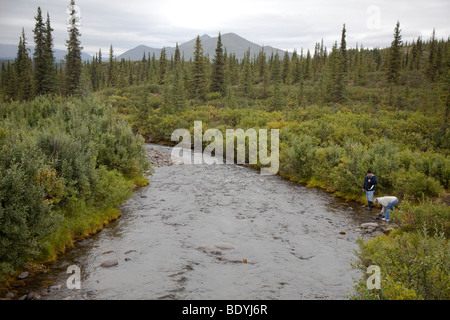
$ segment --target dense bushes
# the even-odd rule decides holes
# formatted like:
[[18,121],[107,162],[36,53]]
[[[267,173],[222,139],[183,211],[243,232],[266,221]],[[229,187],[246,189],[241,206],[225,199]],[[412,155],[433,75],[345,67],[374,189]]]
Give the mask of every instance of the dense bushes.
[[[355,287],[357,292],[352,298],[361,299],[450,299],[450,278],[449,273],[450,247],[448,242],[450,214],[448,208],[445,204],[439,204],[425,203],[418,206],[404,203],[401,211],[395,211],[395,218],[403,226],[388,236],[384,234],[366,242],[360,239],[359,243],[360,249],[356,256],[360,259],[354,263],[354,267],[360,269],[365,276],[360,279]],[[366,283],[368,274],[365,272],[370,265],[375,265],[380,268],[381,284],[380,289],[368,289]]]
[[[443,114],[426,113],[415,110],[396,110],[380,105],[331,105],[286,106],[279,111],[270,111],[264,100],[248,100],[249,107],[227,107],[227,97],[222,98],[222,106],[193,106],[175,114],[165,109],[158,96],[150,93],[147,86],[124,89],[117,92],[106,92],[107,98],[125,114],[133,127],[143,135],[155,141],[170,143],[171,132],[178,128],[192,129],[194,121],[203,121],[203,129],[216,128],[224,132],[229,128],[279,128],[282,150],[280,150],[280,172],[283,176],[312,185],[333,189],[336,194],[353,200],[364,201],[364,194],[360,191],[366,170],[370,168],[379,179],[378,194],[393,194],[402,199],[422,199],[439,197],[440,193],[449,186],[450,164],[448,157],[448,150],[441,140],[442,133],[449,136],[449,130],[444,127]],[[411,89],[413,95],[416,89]]]
[[98,228],[106,221],[119,213],[110,211],[127,198],[131,193],[133,186],[132,179],[140,179],[144,170],[148,167],[142,146],[143,139],[133,133],[127,123],[110,107],[103,103],[97,98],[91,96],[85,99],[68,99],[39,97],[30,102],[2,103],[0,107],[0,274],[7,274],[20,267],[25,262],[35,258],[46,259],[52,258],[58,250],[71,243],[72,237],[83,235]]

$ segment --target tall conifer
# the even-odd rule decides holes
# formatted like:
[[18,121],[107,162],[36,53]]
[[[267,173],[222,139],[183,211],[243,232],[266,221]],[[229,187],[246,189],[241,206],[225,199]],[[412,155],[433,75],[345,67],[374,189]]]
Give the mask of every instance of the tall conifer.
[[71,0],[70,4],[68,8],[70,15],[67,26],[69,34],[69,38],[66,42],[68,52],[66,56],[66,94],[69,95],[76,94],[79,88],[80,84],[81,71],[82,67],[81,54],[82,47],[79,38],[81,34],[79,30],[79,24],[80,20],[74,0]]
[[225,94],[226,90],[225,81],[225,63],[223,53],[222,43],[221,38],[221,34],[219,33],[216,50],[215,51],[215,55],[213,63],[213,67],[211,81],[211,92],[219,92]]
[[38,7],[37,12],[35,27],[33,30],[35,47],[33,56],[34,60],[34,82],[35,94],[39,95],[44,93],[43,87],[43,83],[45,75],[46,64],[44,55],[45,39],[45,27],[42,16],[42,12],[40,7]]
[[205,58],[203,54],[203,49],[200,38],[201,37],[197,36],[196,41],[194,53],[194,58],[192,70],[191,81],[191,89],[194,96],[201,99],[205,99],[207,89],[206,68]]
[[394,32],[394,39],[391,44],[389,51],[387,77],[388,82],[393,83],[398,83],[400,75],[401,67],[401,52],[400,50],[402,46],[402,37],[400,33],[401,32],[400,28],[400,24],[398,20]]

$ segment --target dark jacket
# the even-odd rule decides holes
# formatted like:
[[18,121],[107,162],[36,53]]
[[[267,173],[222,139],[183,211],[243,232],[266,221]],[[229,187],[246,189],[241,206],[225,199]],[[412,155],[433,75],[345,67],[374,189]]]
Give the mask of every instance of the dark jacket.
[[[375,191],[375,185],[377,184],[377,180],[374,174],[370,177],[366,176],[364,182],[363,189],[365,189],[367,191]],[[370,183],[369,181],[370,179]]]

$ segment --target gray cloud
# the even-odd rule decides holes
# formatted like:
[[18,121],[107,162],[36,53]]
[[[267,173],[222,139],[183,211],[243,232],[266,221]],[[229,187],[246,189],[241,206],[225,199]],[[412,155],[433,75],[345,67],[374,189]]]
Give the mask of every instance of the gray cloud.
[[[411,1],[359,1],[343,0],[339,1],[323,0],[309,1],[281,0],[277,1],[263,0],[230,0],[226,1],[200,0],[160,0],[145,1],[141,0],[111,1],[75,0],[80,9],[82,19],[81,40],[85,51],[92,54],[101,48],[105,55],[111,43],[117,55],[140,44],[156,47],[173,46],[205,33],[216,36],[219,31],[223,33],[234,32],[255,43],[269,45],[291,51],[295,48],[313,49],[315,44],[323,39],[326,46],[330,49],[335,40],[339,42],[342,26],[345,22],[347,31],[347,45],[353,48],[357,43],[369,47],[385,47],[390,45],[396,21],[400,21],[404,40],[410,41],[420,36],[428,40],[434,27],[439,38],[447,38],[450,34],[450,23],[447,16],[450,11],[450,4],[449,0]],[[0,43],[17,44],[23,26],[28,38],[28,43],[32,43],[32,33],[37,7],[39,5],[44,13],[49,12],[54,32],[55,48],[64,49],[67,36],[65,22],[67,15],[66,10],[69,0],[3,0],[0,15]]]

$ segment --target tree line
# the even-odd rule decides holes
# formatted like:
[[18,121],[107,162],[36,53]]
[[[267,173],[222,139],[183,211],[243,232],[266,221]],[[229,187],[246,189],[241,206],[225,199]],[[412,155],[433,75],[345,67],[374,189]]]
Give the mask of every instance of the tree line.
[[66,56],[64,64],[56,65],[55,58],[53,52],[53,40],[51,23],[48,11],[45,23],[41,8],[37,7],[37,13],[35,17],[35,27],[33,30],[33,35],[35,46],[33,54],[27,47],[27,38],[23,29],[20,37],[16,59],[13,63],[7,62],[2,62],[2,69],[1,86],[4,97],[8,100],[30,100],[37,96],[48,94],[56,94],[71,95],[78,92],[80,83],[80,78],[83,67],[81,59],[81,52],[82,48],[79,40],[80,34],[78,23],[79,21],[74,0],[71,0],[69,7],[70,15],[68,22],[68,26],[69,38],[66,42],[68,52]]
[[168,58],[164,47],[158,57],[145,53],[140,61],[117,60],[111,44],[107,60],[103,58],[101,48],[90,61],[82,62],[81,53],[80,33],[75,3],[71,0],[69,8],[70,14],[68,26],[69,38],[66,42],[68,52],[64,62],[57,64],[53,54],[53,40],[49,14],[45,23],[39,6],[35,20],[34,36],[35,48],[32,56],[27,48],[27,41],[23,29],[15,61],[2,64],[0,89],[5,100],[28,100],[43,94],[81,95],[109,88],[124,88],[128,86],[147,84],[159,86],[165,97],[166,104],[176,111],[186,106],[189,99],[206,100],[208,95],[223,97],[232,94],[231,88],[238,88],[238,95],[250,98],[272,98],[273,110],[283,106],[282,86],[297,86],[297,103],[303,102],[305,85],[313,86],[322,95],[323,102],[344,103],[349,86],[372,86],[379,83],[392,87],[403,84],[411,85],[430,84],[448,81],[446,72],[450,59],[447,39],[438,40],[433,32],[430,39],[425,41],[420,37],[409,43],[403,43],[399,21],[395,27],[393,40],[389,48],[365,48],[361,45],[347,49],[345,24],[343,25],[340,43],[336,41],[329,51],[322,42],[316,44],[314,50],[286,52],[282,57],[277,53],[268,56],[263,47],[258,53],[247,51],[242,59],[238,59],[235,54],[225,49],[219,33],[215,54],[212,61],[204,54],[199,35],[196,40],[193,58],[186,62],[177,45],[174,55]]

